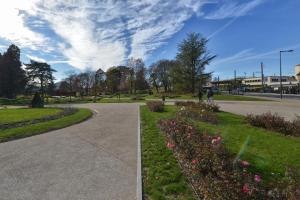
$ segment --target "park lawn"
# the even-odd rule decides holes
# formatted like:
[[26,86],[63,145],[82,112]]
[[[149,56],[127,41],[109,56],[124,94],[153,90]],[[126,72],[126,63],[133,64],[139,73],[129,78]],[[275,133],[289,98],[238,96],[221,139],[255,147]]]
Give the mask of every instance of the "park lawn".
[[88,109],[84,109],[80,108],[77,112],[71,115],[60,118],[55,120],[51,120],[46,122],[39,123],[16,128],[12,128],[3,130],[0,130],[0,142],[4,142],[12,140],[31,136],[35,135],[62,128],[81,122],[87,119],[92,116],[92,112]]
[[[220,133],[223,139],[224,144],[229,151],[235,154],[242,152],[241,158],[250,162],[252,170],[260,172],[267,178],[271,178],[271,173],[274,173],[274,176],[283,176],[286,171],[286,167],[292,166],[300,170],[300,139],[292,137],[284,136],[278,133],[265,130],[265,129],[253,127],[246,122],[244,117],[242,116],[224,112],[218,113],[219,123],[218,125],[214,125],[202,122],[196,122],[198,129],[204,131],[214,134]],[[247,143],[246,147],[243,152],[242,148],[244,143]]]
[[146,106],[141,106],[142,148],[142,160],[143,182],[144,192],[146,199],[170,199],[174,200],[177,199],[184,200],[195,199],[192,191],[186,179],[183,175],[179,166],[176,160],[173,156],[172,151],[167,148],[165,142],[164,136],[160,131],[157,124],[159,120],[163,118],[172,117],[173,113],[172,111],[172,107],[168,106],[166,108],[167,112],[160,113],[156,113],[150,112]]
[[42,118],[43,117],[55,115],[63,111],[61,110],[63,109],[55,108],[19,108],[15,109],[9,108],[11,109],[0,109],[0,124],[12,123],[30,120]]
[[[232,154],[238,155],[242,152],[240,159],[249,161],[251,165],[250,170],[254,171],[262,175],[263,179],[267,181],[273,179],[282,178],[285,172],[287,167],[292,166],[300,171],[300,139],[286,136],[260,128],[253,127],[247,124],[243,116],[236,115],[229,113],[221,112],[217,114],[219,118],[219,124],[215,125],[197,121],[193,121],[198,130],[205,131],[211,134],[221,134],[225,146]],[[143,126],[146,126],[146,134],[143,143],[143,154],[144,152],[143,158],[148,162],[144,163],[144,168],[151,169],[166,178],[167,178],[174,172],[170,172],[168,168],[159,167],[160,165],[164,166],[164,160],[173,159],[172,153],[165,148],[165,143],[163,135],[158,128],[157,121],[163,118],[175,117],[176,106],[166,106],[166,112],[160,113],[154,113],[149,111],[146,107],[142,107],[141,112],[143,120]],[[151,180],[146,188],[146,192],[154,187],[162,187],[163,185],[150,174],[145,173],[144,178]],[[243,147],[247,140],[248,137],[248,142],[244,150],[242,151]],[[174,164],[176,169],[178,164]],[[150,135],[148,139],[147,133]]]

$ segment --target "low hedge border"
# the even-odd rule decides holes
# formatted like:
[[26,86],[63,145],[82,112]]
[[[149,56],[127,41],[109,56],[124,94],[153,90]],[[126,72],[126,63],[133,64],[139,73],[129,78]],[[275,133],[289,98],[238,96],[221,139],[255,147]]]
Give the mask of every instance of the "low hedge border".
[[0,130],[0,143],[23,138],[32,136],[45,133],[51,131],[67,127],[75,124],[80,123],[92,117],[93,113],[88,109],[83,108],[79,108],[78,111],[71,115],[66,116],[58,119],[48,121],[40,123],[28,125],[26,126],[8,129],[2,130]]
[[21,127],[23,126],[35,124],[57,119],[74,114],[74,113],[78,112],[78,109],[74,108],[58,108],[62,110],[62,111],[57,114],[53,115],[51,115],[36,119],[23,121],[19,122],[9,123],[0,124],[0,130],[3,130],[13,128]]

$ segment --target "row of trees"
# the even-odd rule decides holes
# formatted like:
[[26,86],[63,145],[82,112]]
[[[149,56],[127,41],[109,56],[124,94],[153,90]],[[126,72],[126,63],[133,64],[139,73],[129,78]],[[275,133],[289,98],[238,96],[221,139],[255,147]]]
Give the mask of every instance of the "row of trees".
[[109,93],[113,94],[121,92],[122,93],[136,94],[137,90],[147,90],[151,89],[159,93],[203,93],[203,87],[211,77],[211,73],[206,73],[205,68],[216,56],[209,53],[207,49],[208,40],[197,33],[190,33],[187,38],[180,43],[176,59],[172,60],[160,60],[153,64],[147,69],[142,59],[130,58],[126,66],[111,67],[105,73],[100,69],[94,72],[89,71],[77,75],[71,74],[62,83],[59,90],[63,93],[72,92],[70,93],[78,92],[83,95],[96,95],[100,93]]
[[20,49],[15,45],[11,45],[4,54],[0,54],[0,97],[5,97],[10,99],[15,97],[19,94],[31,94],[35,92],[40,92],[44,96],[45,92],[50,93],[54,93],[54,80],[53,73],[55,70],[51,68],[51,66],[46,63],[42,63],[31,60],[29,64],[22,64],[20,60]]
[[210,54],[207,49],[207,44],[208,40],[196,33],[191,33],[179,44],[176,59],[172,60],[160,60],[146,68],[142,59],[129,58],[127,66],[118,66],[109,68],[106,72],[100,69],[96,71],[87,71],[79,74],[71,73],[64,80],[60,82],[59,87],[55,89],[53,73],[55,71],[46,63],[42,63],[32,60],[22,68],[22,64],[20,61],[20,50],[16,45],[11,45],[7,51],[2,56],[0,53],[0,95],[9,98],[14,98],[17,94],[28,93],[32,93],[32,91],[40,91],[43,97],[45,92],[52,95],[56,92],[59,95],[98,95],[104,93],[108,94],[124,93],[135,94],[139,91],[146,91],[153,90],[159,93],[199,93],[203,91],[202,87],[210,77],[210,73],[205,73],[205,68],[216,56]]
[[207,47],[208,40],[200,36],[202,35],[196,33],[190,33],[187,38],[181,42],[178,48],[178,52],[175,60],[161,60],[155,63],[150,66],[150,82],[153,88],[158,92],[162,86],[164,92],[191,93],[203,92],[203,87],[211,77],[211,73],[205,73],[205,67],[217,56],[212,55],[208,52]]
[[138,59],[130,58],[127,66],[118,66],[109,68],[105,73],[102,69],[95,71],[88,71],[78,74],[70,73],[67,78],[63,80],[60,84],[59,89],[59,94],[80,94],[81,96],[88,95],[97,95],[105,93],[111,94],[122,93],[136,94],[138,90],[149,90],[149,85],[146,78],[147,74],[146,68],[144,63],[142,59]]

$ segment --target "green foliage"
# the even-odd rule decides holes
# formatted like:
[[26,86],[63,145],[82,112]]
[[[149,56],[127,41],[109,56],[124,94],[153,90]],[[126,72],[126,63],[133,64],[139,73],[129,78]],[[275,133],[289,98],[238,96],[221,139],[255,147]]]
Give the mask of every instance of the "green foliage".
[[40,86],[40,91],[43,98],[46,90],[45,89],[45,88],[50,91],[53,86],[54,77],[53,76],[53,72],[56,72],[49,64],[45,63],[38,62],[33,60],[30,60],[30,64],[25,64],[26,66],[27,73],[28,79],[32,82],[29,82],[33,85],[36,85],[37,83],[34,81],[38,80],[38,83]]
[[190,92],[194,94],[196,92],[196,88],[203,93],[202,87],[207,81],[209,77],[210,79],[210,74],[205,73],[205,67],[210,64],[210,62],[217,56],[213,56],[208,52],[207,47],[208,40],[197,33],[190,33],[185,40],[180,43],[177,55],[177,59],[179,63],[178,67],[175,70],[175,77],[176,87],[185,92]]
[[19,94],[23,92],[26,84],[26,79],[25,72],[21,67],[22,65],[20,59],[20,50],[17,46],[13,45],[11,45],[6,52],[2,55],[0,53],[0,96],[2,96],[11,99],[11,98],[15,98],[17,94]]
[[39,94],[40,93],[35,93],[35,94],[31,102],[31,107],[34,108],[43,108],[44,106],[44,101]]

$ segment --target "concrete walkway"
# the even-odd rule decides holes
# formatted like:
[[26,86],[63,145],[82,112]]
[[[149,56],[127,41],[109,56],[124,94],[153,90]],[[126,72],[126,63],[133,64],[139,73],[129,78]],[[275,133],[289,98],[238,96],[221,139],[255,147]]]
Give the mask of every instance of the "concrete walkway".
[[88,107],[96,113],[93,118],[82,123],[66,128],[44,134],[23,139],[0,144],[0,199],[3,200],[133,200],[137,199],[137,151],[138,115],[139,109],[137,104],[82,104],[81,107]]

